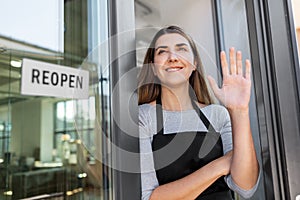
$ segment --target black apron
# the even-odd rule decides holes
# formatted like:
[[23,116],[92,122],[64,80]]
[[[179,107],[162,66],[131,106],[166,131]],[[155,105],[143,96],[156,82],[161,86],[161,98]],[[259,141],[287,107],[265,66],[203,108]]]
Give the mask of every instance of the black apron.
[[[161,102],[161,98],[158,97],[156,104],[157,129],[159,132],[153,137],[152,146],[153,156],[157,179],[160,185],[174,181],[189,175],[210,162],[222,156],[223,156],[223,148],[220,134],[215,131],[208,120],[196,104],[192,101],[194,109],[195,109],[199,117],[207,128],[208,132],[185,132],[179,133],[163,134],[164,131],[163,126],[163,118]],[[223,175],[211,185],[196,198],[198,200],[232,200],[232,194],[225,181]]]

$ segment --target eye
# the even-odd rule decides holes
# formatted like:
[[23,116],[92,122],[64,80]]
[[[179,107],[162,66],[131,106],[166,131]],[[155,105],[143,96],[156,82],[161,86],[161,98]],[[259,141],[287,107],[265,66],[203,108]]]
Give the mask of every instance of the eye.
[[158,55],[162,54],[166,52],[166,50],[160,49],[162,50],[158,50]]
[[184,47],[179,47],[178,50],[181,51],[189,51]]

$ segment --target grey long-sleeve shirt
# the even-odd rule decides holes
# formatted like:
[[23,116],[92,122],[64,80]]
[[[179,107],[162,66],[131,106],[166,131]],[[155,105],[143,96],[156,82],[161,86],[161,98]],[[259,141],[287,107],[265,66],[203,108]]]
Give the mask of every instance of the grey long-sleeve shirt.
[[[156,107],[149,104],[144,104],[139,106],[139,122],[140,142],[141,164],[142,200],[148,200],[152,192],[159,184],[156,175],[154,167],[151,144],[154,136],[157,132],[156,121]],[[164,134],[188,131],[207,131],[207,129],[199,118],[195,110],[177,111],[169,111],[163,110],[164,128]],[[230,117],[226,108],[219,105],[213,104],[200,109],[202,111],[216,131],[220,133],[223,145],[223,150],[225,154],[232,149],[232,137]],[[238,193],[245,198],[248,198],[252,196],[256,190],[258,185],[258,181],[252,189],[248,190],[244,190],[234,183],[230,175],[227,175],[225,180],[230,188]]]

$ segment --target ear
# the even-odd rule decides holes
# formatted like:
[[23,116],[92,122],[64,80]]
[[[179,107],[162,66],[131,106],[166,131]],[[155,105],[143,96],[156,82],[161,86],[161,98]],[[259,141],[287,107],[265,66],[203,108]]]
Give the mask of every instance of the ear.
[[194,67],[193,71],[195,71],[197,68],[197,63],[198,62],[194,61],[194,64],[193,69]]

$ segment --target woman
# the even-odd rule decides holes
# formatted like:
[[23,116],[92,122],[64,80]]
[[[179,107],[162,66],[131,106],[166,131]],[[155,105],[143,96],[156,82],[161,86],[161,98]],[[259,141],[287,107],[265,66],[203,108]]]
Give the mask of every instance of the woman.
[[237,52],[231,47],[229,54],[229,70],[225,52],[220,53],[223,77],[223,85],[220,90],[213,78],[208,77],[215,95],[225,107],[214,104],[206,83],[203,67],[194,42],[181,28],[173,26],[162,29],[155,35],[146,54],[143,66],[139,75],[139,114],[142,191],[142,199],[201,199],[205,200],[220,199],[228,200],[233,198],[231,190],[235,191],[246,198],[252,196],[257,187],[259,176],[259,166],[257,160],[250,127],[249,114],[249,105],[251,87],[250,70],[250,61],[246,60],[246,69],[243,73],[241,52]]

